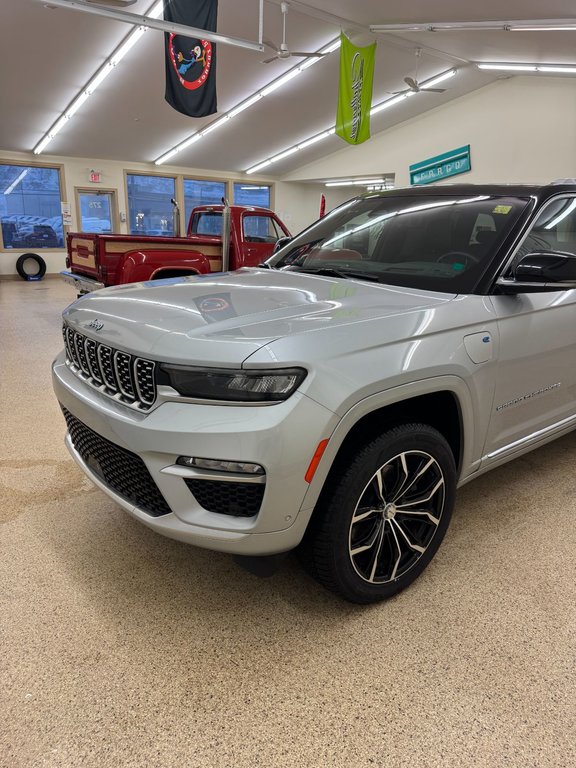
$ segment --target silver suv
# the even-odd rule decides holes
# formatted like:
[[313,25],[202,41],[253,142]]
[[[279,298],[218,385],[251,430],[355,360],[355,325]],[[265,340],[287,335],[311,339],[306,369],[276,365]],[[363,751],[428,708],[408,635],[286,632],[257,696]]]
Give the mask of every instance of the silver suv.
[[250,570],[270,571],[283,554],[298,547],[317,580],[350,601],[366,603],[391,596],[411,583],[428,565],[448,528],[457,486],[574,428],[576,421],[576,186],[467,186],[457,185],[369,194],[347,202],[294,238],[259,268],[109,288],[79,299],[64,312],[64,350],[53,365],[54,387],[68,426],[66,441],[72,456],[92,481],[141,522],[164,535],[210,549],[233,553]]

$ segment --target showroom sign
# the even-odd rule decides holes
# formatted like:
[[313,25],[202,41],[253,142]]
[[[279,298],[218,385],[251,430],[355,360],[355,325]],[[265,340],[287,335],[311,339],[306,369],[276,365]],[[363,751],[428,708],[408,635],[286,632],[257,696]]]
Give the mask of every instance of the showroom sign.
[[470,149],[470,144],[459,148],[409,166],[411,185],[423,185],[437,181],[467,172],[471,170]]

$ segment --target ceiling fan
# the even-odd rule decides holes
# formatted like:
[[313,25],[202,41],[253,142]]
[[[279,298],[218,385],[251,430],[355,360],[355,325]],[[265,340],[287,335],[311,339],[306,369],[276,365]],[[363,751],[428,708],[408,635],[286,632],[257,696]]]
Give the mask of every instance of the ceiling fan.
[[[429,88],[421,86],[418,80],[418,74],[419,64],[422,54],[422,48],[415,48],[416,65],[414,77],[406,76],[403,79],[407,86],[409,91],[415,93],[425,92],[432,93],[444,93],[447,89],[437,88]],[[404,93],[404,91],[398,91],[394,94]]]
[[286,18],[289,7],[289,2],[281,2],[280,6],[283,22],[283,35],[282,42],[279,46],[270,41],[263,40],[264,44],[275,51],[277,54],[261,62],[267,64],[277,60],[286,59],[293,56],[306,58],[315,57],[321,57],[327,54],[315,52],[290,51],[286,42]]

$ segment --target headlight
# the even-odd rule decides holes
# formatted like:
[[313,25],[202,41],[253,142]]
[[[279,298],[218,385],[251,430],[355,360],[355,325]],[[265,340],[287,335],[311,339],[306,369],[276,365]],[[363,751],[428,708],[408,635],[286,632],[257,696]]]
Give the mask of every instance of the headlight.
[[285,400],[296,390],[306,376],[306,370],[299,368],[264,370],[236,370],[197,368],[163,364],[161,369],[172,387],[184,396],[193,398],[245,402],[260,402]]

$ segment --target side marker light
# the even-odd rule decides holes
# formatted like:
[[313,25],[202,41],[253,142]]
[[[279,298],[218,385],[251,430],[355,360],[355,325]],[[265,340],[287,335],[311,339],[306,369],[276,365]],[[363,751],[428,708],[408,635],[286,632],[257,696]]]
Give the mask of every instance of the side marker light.
[[323,439],[318,445],[307,470],[305,475],[305,479],[307,483],[311,483],[317,468],[330,439]]

